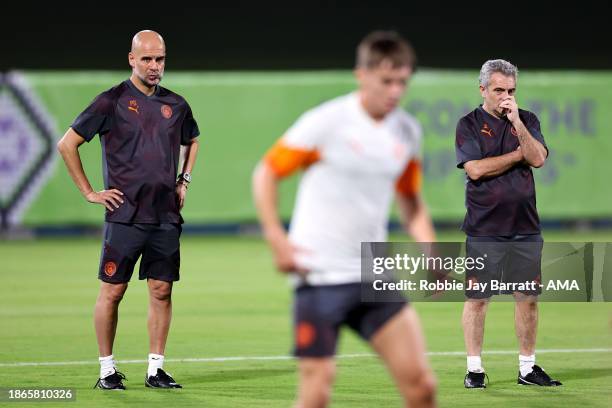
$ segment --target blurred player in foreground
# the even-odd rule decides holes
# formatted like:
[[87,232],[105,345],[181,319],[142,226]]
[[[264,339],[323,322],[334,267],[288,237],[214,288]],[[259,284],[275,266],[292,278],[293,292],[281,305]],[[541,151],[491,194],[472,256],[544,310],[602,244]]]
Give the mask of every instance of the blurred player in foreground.
[[[360,250],[362,241],[386,241],[388,213],[395,192],[401,217],[407,230],[418,242],[432,242],[435,238],[432,223],[420,194],[421,171],[420,166],[421,129],[416,120],[397,107],[415,67],[415,55],[410,45],[395,32],[372,32],[358,46],[355,73],[359,87],[357,91],[331,100],[305,113],[269,151],[256,168],[253,178],[254,199],[264,234],[273,252],[277,268],[292,275],[294,286],[294,353],[299,359],[298,407],[322,407],[329,403],[336,367],[334,358],[340,327],[346,324],[367,341],[385,362],[406,404],[412,407],[427,407],[435,405],[435,380],[426,360],[424,338],[417,314],[401,296],[390,302],[365,303],[361,299],[361,279]],[[277,202],[278,183],[285,177],[300,169],[304,170],[288,236],[279,218]]]
[[[535,349],[538,318],[537,295],[541,293],[541,257],[543,242],[536,205],[535,185],[531,167],[542,167],[549,153],[536,114],[518,108],[515,98],[516,90],[517,68],[505,60],[488,60],[481,68],[479,83],[483,104],[459,120],[456,133],[457,166],[466,171],[466,204],[467,212],[462,229],[467,234],[466,251],[468,256],[488,258],[483,271],[465,275],[468,282],[486,284],[489,289],[468,291],[462,318],[467,355],[467,373],[463,381],[466,388],[485,388],[485,374],[481,361],[485,317],[489,299],[496,294],[513,294],[515,298],[515,328],[520,347],[518,385],[558,386],[562,383],[550,378],[542,368],[535,364]],[[510,290],[495,291],[490,287],[493,281],[508,283]]]
[[[165,45],[161,35],[151,31],[141,31],[134,36],[128,60],[133,72],[130,78],[98,96],[86,110],[79,115],[58,144],[58,148],[75,183],[87,201],[104,205],[106,209],[104,241],[98,274],[101,284],[94,317],[100,356],[100,376],[96,385],[103,389],[124,389],[123,374],[117,371],[112,351],[118,320],[118,306],[126,290],[136,262],[142,254],[139,279],[147,279],[150,297],[148,323],[150,342],[149,366],[145,378],[145,386],[156,388],[181,388],[168,373],[163,370],[164,354],[172,313],[171,295],[173,282],[179,280],[180,253],[179,247],[182,219],[180,215],[198,148],[197,138],[199,131],[189,106],[182,97],[160,86],[165,66]],[[103,152],[104,190],[97,192],[92,188],[84,172],[78,150],[85,141],[90,141],[99,133]],[[177,178],[177,170],[182,160],[181,175]]]

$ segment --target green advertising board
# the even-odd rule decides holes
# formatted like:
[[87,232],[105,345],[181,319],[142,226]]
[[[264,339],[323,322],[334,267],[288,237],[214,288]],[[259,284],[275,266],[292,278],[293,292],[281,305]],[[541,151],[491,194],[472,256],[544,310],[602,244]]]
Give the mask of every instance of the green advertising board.
[[[256,220],[250,189],[252,169],[271,144],[306,110],[326,100],[354,90],[355,82],[351,72],[291,72],[175,73],[168,70],[163,85],[184,96],[190,104],[201,129],[201,148],[183,214],[186,221],[193,224],[247,222]],[[517,98],[520,107],[535,112],[540,119],[543,133],[550,149],[550,156],[544,168],[535,170],[538,207],[542,219],[564,219],[612,217],[612,191],[610,180],[612,173],[612,125],[608,122],[612,109],[612,73],[562,72],[527,72],[519,75]],[[464,173],[455,167],[454,142],[455,126],[459,117],[477,107],[481,100],[477,85],[478,72],[420,70],[413,78],[402,106],[420,120],[424,130],[424,195],[434,220],[459,221],[464,215]],[[96,95],[127,78],[129,72],[21,72],[22,79],[54,121],[54,136],[57,141],[76,117]],[[86,203],[74,186],[59,157],[54,153],[47,178],[22,212],[21,221],[24,225],[99,224],[103,218],[103,207]],[[102,189],[101,155],[99,139],[95,139],[80,149],[86,171],[95,189]],[[281,207],[283,216],[289,218],[298,175],[282,186]]]

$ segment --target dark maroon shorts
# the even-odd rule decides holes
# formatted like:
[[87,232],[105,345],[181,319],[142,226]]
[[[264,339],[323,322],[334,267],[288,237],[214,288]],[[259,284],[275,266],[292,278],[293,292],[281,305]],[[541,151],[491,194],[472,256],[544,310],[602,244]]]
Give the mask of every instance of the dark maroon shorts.
[[361,290],[373,290],[371,285],[363,285],[359,283],[319,286],[303,286],[296,289],[294,301],[294,338],[295,342],[294,355],[298,357],[327,357],[335,355],[340,326],[346,325],[359,334],[364,340],[369,341],[372,336],[407,304],[406,299],[400,294],[390,294],[394,298],[383,301],[369,302],[362,301],[362,296],[367,296]]
[[136,262],[142,256],[139,272],[139,279],[153,279],[171,282],[179,280],[180,258],[180,249],[179,240],[182,229],[181,224],[130,224],[106,222],[104,229],[104,238],[98,277],[102,281],[110,283],[124,283],[130,281]]

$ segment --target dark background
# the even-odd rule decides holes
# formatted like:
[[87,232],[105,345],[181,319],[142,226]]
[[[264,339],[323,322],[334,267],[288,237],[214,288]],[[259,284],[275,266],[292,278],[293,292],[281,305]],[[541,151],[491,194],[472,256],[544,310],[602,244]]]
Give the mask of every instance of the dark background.
[[16,69],[126,69],[131,37],[137,30],[149,28],[160,32],[165,38],[168,51],[167,69],[178,70],[348,69],[353,66],[355,46],[366,33],[374,29],[396,29],[412,42],[418,54],[420,67],[477,69],[487,58],[506,58],[523,69],[612,69],[612,53],[609,14],[604,10],[586,15],[553,15],[549,12],[538,15],[525,15],[524,9],[511,3],[493,3],[469,13],[453,13],[440,5],[441,13],[415,14],[407,1],[393,7],[340,6],[334,1],[314,6],[309,3],[289,8],[244,6],[186,9],[177,2],[159,6],[151,4],[112,6],[105,3],[81,3],[79,7],[62,8],[54,6],[48,9],[15,10],[3,16],[0,31],[3,39],[0,71]]

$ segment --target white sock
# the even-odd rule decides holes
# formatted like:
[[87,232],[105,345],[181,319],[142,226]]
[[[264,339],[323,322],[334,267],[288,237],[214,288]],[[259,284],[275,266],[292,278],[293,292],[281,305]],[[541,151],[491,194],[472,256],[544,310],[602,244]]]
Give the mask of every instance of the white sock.
[[164,356],[162,355],[150,353],[148,357],[148,376],[155,376],[157,373],[157,369],[159,368],[163,368],[164,358]]
[[467,370],[470,372],[482,373],[484,370],[482,366],[481,357],[479,356],[467,356]]
[[112,374],[116,371],[115,360],[114,362],[114,357],[111,353],[111,355],[104,357],[99,357],[100,367],[100,378],[104,378]]
[[531,372],[535,363],[535,354],[527,356],[519,354],[519,369],[522,376],[525,376]]

